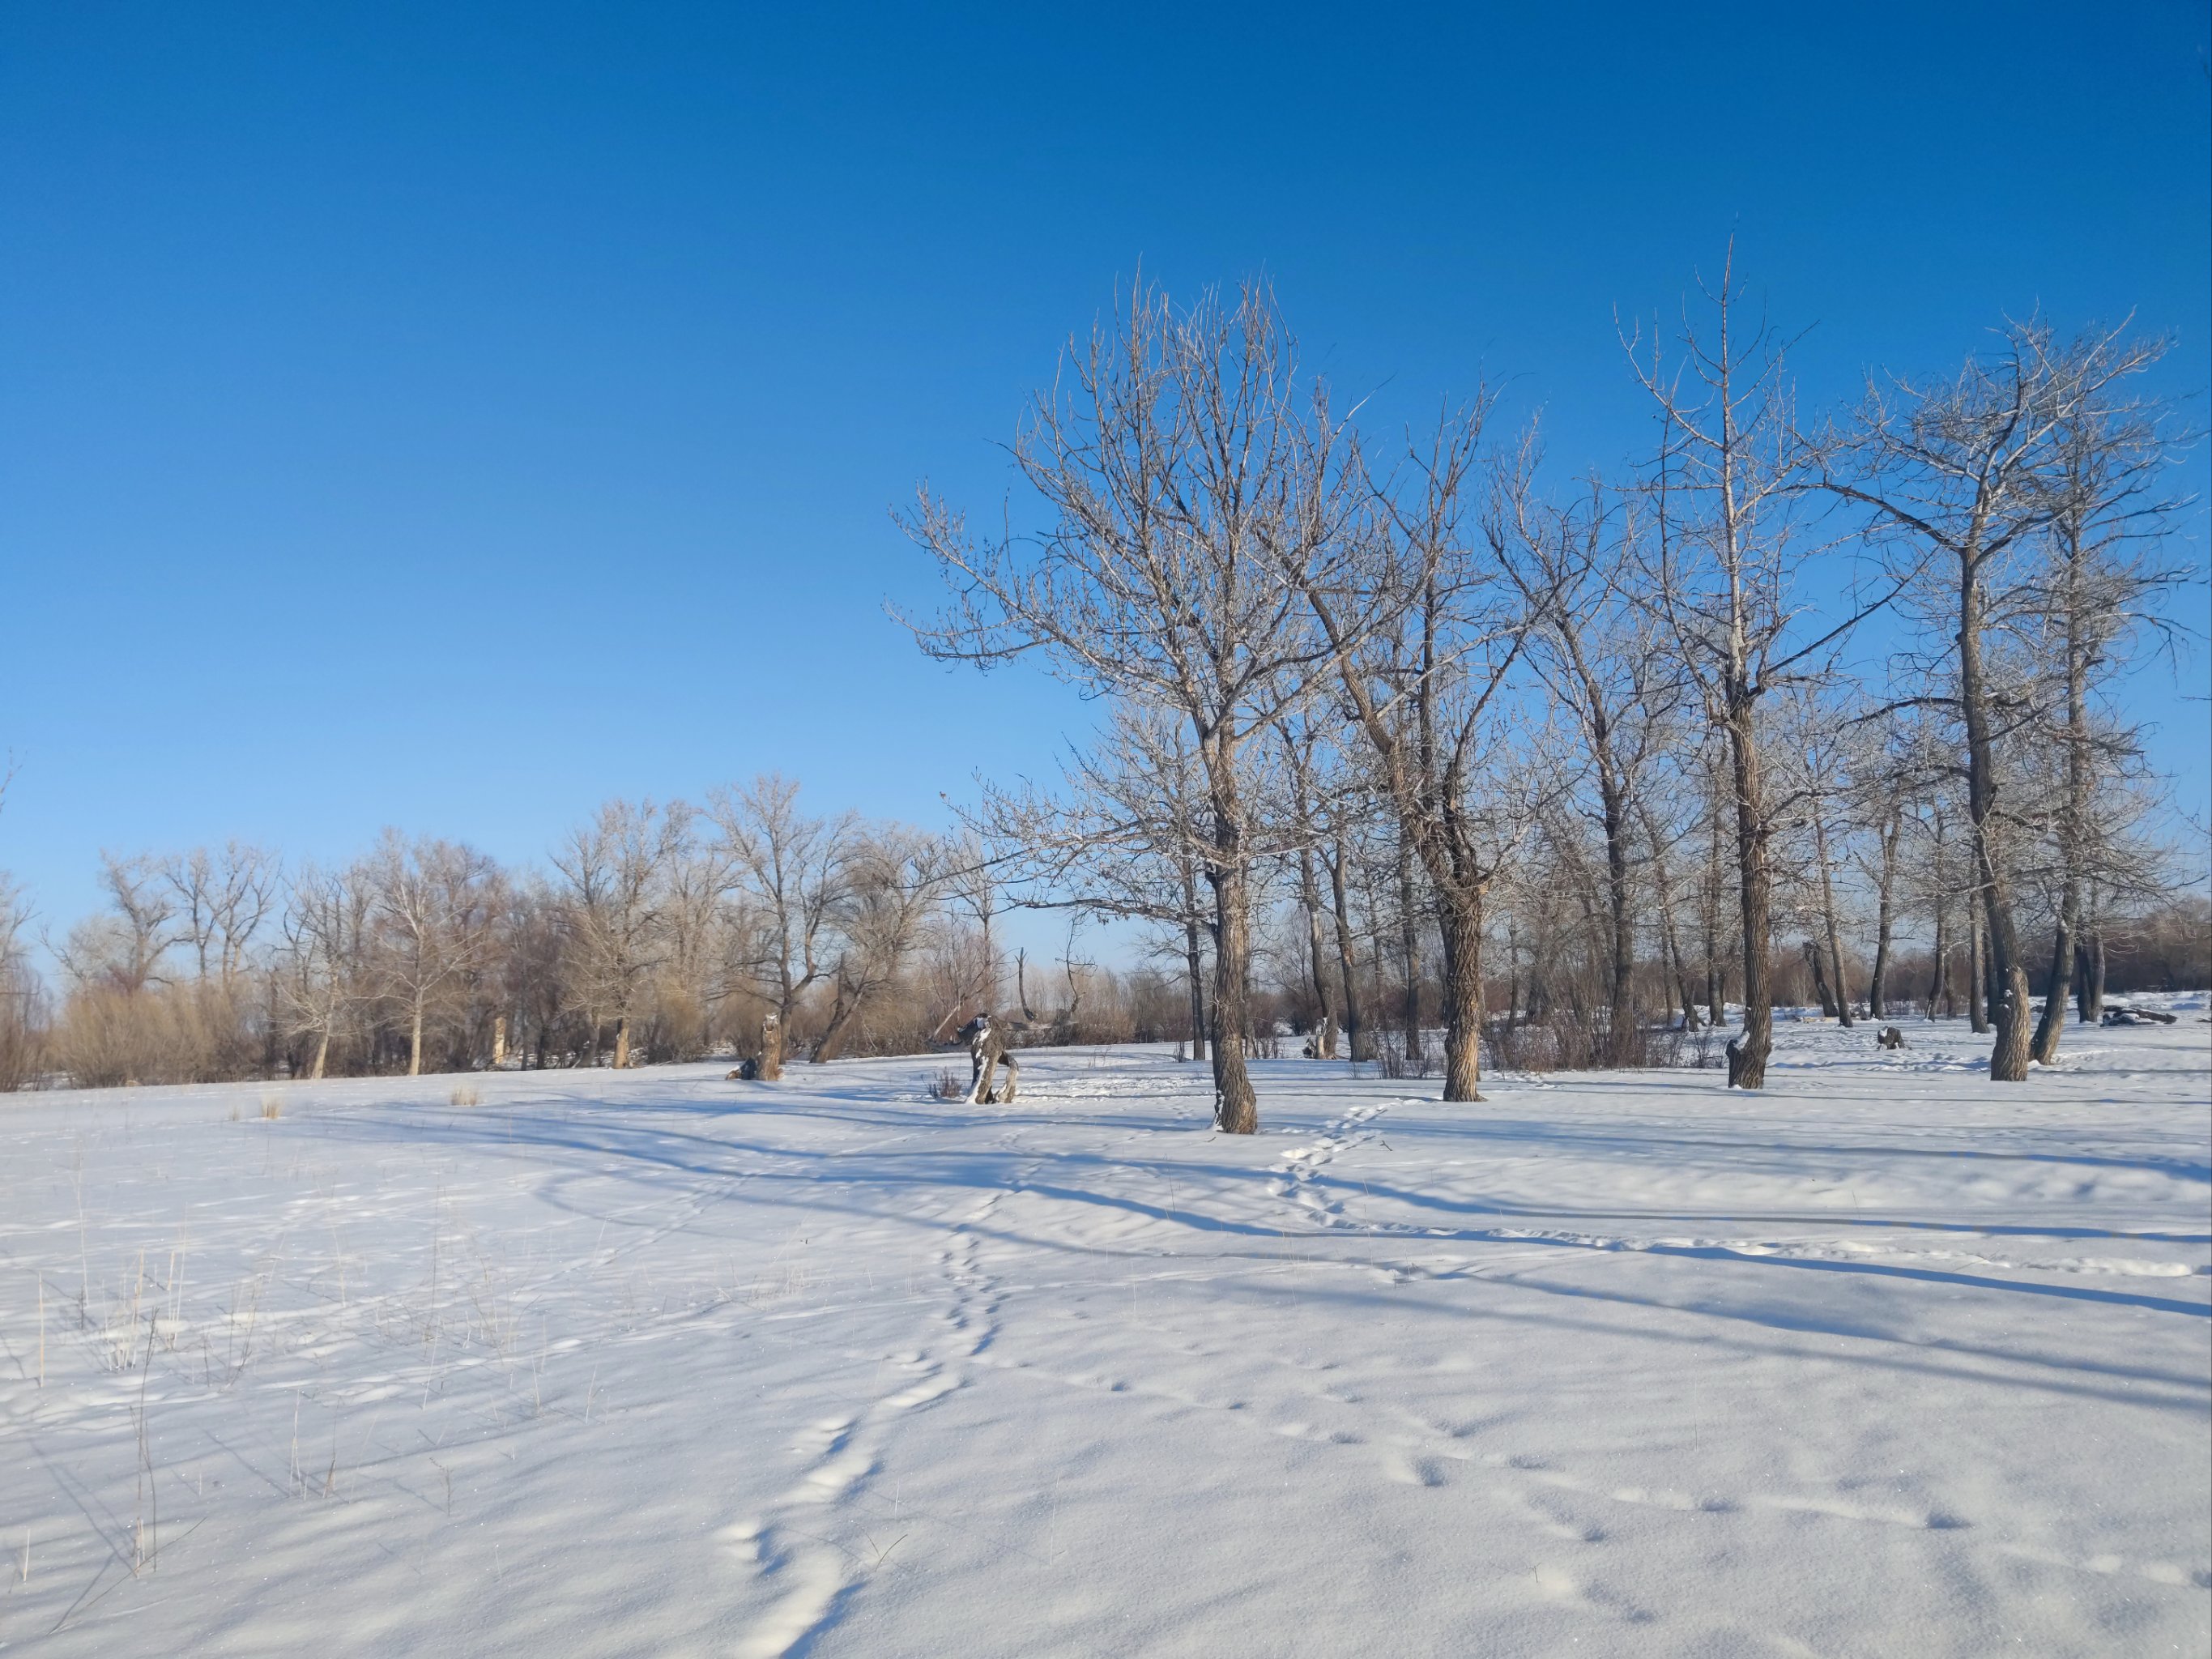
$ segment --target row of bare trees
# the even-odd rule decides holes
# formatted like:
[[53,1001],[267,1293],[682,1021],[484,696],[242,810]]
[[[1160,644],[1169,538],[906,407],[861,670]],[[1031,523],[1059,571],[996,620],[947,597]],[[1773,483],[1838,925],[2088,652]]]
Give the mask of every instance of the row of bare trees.
[[[2042,320],[2006,324],[1948,380],[1872,379],[1861,402],[1809,420],[1799,410],[1784,347],[1726,269],[1673,337],[1625,335],[1627,366],[1656,419],[1654,452],[1626,477],[1552,484],[1533,424],[1500,444],[1487,389],[1388,452],[1370,445],[1320,376],[1305,374],[1266,284],[1182,307],[1142,286],[1078,342],[1021,425],[1012,454],[1036,506],[1029,526],[985,536],[926,486],[902,523],[944,577],[950,603],[908,623],[927,653],[987,667],[1030,656],[1112,710],[1054,787],[989,791],[973,823],[1022,901],[1142,920],[1184,957],[1195,998],[1203,953],[1217,1125],[1248,1133],[1258,1121],[1249,1068],[1261,928],[1278,901],[1299,915],[1292,934],[1322,1053],[1382,1012],[1361,995],[1352,909],[1363,907],[1375,985],[1395,976],[1401,1054],[1422,1044],[1423,951],[1431,951],[1447,1100],[1479,1100],[1482,1049],[1499,1041],[1492,949],[1505,934],[1504,1027],[1542,1018],[1571,977],[1592,1058],[1632,1059],[1659,1011],[1692,1026],[1742,1011],[1725,1052],[1732,1085],[1761,1087],[1771,1047],[1777,963],[1801,959],[1822,1004],[1850,1020],[1857,989],[1844,940],[1856,908],[1875,910],[1869,1012],[1899,1004],[1899,927],[1932,920],[1931,967],[1945,984],[1962,913],[1977,996],[1996,1026],[1990,1077],[2015,1081],[2055,1049],[2077,959],[2094,957],[2097,914],[2127,915],[2163,891],[2167,864],[2145,832],[2155,795],[2120,692],[2145,643],[2172,642],[2160,601],[2185,574],[2160,542],[2178,507],[2162,484],[2181,438],[2166,409],[2135,389],[2165,344],[2119,331],[2063,338]],[[2027,927],[2045,917],[2051,930],[2050,995],[2033,1040]],[[1395,909],[1397,959],[1386,969],[1382,936]]]
[[[102,910],[49,943],[62,972],[57,1006],[27,962],[27,911],[10,887],[0,894],[0,1082],[13,1088],[45,1075],[83,1085],[422,1072],[499,1065],[614,1065],[736,1051],[778,1065],[785,1049],[810,1057],[921,1049],[951,1008],[996,1000],[1007,963],[992,930],[996,887],[972,848],[896,824],[809,813],[793,782],[773,775],[714,793],[706,804],[611,801],[561,841],[545,872],[513,871],[460,842],[386,831],[367,854],[343,866],[284,865],[267,850],[237,843],[171,857],[104,857]],[[1065,1036],[1180,1036],[1181,993],[1156,971],[1118,976],[1077,958],[1072,944],[1036,995],[1071,1018]],[[1028,994],[1026,956],[1013,975]]]

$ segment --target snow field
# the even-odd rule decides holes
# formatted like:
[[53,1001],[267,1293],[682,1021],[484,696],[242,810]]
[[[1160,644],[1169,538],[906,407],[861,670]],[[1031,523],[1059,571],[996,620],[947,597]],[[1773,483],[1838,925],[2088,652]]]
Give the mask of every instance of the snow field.
[[1477,1106],[1317,1061],[1258,1062],[1263,1134],[1212,1136],[1204,1071],[1149,1049],[1029,1053],[1018,1105],[970,1107],[930,1098],[931,1059],[794,1066],[781,1085],[726,1084],[719,1066],[475,1078],[361,1081],[0,1098],[0,1650],[49,1654],[915,1655],[2203,1654],[2212,1640],[2212,1036],[2195,998],[2176,1027],[2071,1031],[2059,1066],[1996,1090],[1964,1026],[1906,1024],[1910,1050],[1877,1055],[1871,1030],[1785,1024],[1769,1091],[1730,1097],[1713,1073],[1499,1077]]

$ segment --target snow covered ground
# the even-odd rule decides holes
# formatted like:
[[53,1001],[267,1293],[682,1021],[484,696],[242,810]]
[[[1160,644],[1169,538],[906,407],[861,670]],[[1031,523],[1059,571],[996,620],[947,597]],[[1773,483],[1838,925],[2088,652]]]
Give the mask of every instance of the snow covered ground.
[[1480,1107],[1312,1061],[1261,1063],[1262,1135],[1211,1136],[1203,1072],[1150,1050],[1032,1054],[1018,1106],[972,1108],[928,1098],[935,1061],[799,1066],[780,1086],[726,1084],[715,1066],[0,1098],[0,1649],[58,1655],[1750,1655],[2205,1654],[2212,1645],[2211,1030],[2197,996],[2172,1028],[2069,1031],[2062,1066],[2014,1089],[1981,1080],[1982,1040],[1910,1022],[1906,1053],[1877,1056],[1869,1030],[1790,1024],[1766,1093],[1729,1097],[1714,1073],[1497,1079]]

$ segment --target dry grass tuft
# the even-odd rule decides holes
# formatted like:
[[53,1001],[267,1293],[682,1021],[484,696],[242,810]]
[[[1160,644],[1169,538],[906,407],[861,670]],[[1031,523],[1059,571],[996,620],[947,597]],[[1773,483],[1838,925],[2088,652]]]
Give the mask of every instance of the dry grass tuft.
[[480,1091],[475,1086],[464,1085],[456,1087],[449,1093],[449,1103],[455,1108],[479,1106],[483,1101]]
[[283,1116],[284,1103],[283,1095],[274,1092],[264,1092],[262,1097],[260,1115],[263,1120],[273,1121],[278,1120]]

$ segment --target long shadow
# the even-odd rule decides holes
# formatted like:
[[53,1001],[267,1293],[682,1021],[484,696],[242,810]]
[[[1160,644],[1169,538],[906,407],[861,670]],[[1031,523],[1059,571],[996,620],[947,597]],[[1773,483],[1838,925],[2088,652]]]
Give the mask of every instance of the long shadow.
[[[1811,1358],[1848,1365],[1915,1373],[1981,1384],[1993,1384],[2196,1414],[2204,1410],[2201,1400],[2146,1397],[2142,1393],[2043,1376],[2004,1377],[1892,1352],[1851,1354],[1824,1350],[1809,1357],[1802,1350],[1714,1337],[1710,1333],[1663,1330],[1510,1311],[1489,1304],[1471,1307],[1426,1302],[1427,1310],[1441,1317],[1466,1317],[1589,1332],[1631,1340],[1693,1346],[1724,1346],[1738,1351],[1796,1359]],[[2004,1363],[2203,1389],[2203,1379],[2014,1353],[1952,1342],[1909,1343],[1884,1333],[1709,1307],[1685,1307],[1607,1291],[1516,1279],[1488,1282],[1537,1295],[1607,1303],[1656,1312],[1745,1324],[1775,1330],[1833,1335]],[[1301,1302],[1328,1302],[1403,1312],[1405,1302],[1424,1300],[1401,1288],[1382,1295],[1308,1285],[1297,1291]],[[1221,1289],[1231,1294],[1265,1295],[1264,1286],[1232,1284]]]
[[2212,1234],[1980,1222],[1968,1218],[1941,1220],[1810,1212],[1691,1212],[1595,1209],[1551,1205],[1523,1206],[1504,1200],[1458,1200],[1371,1180],[1323,1175],[1316,1175],[1310,1184],[1343,1195],[1383,1199],[1414,1208],[1454,1215],[1481,1215],[1557,1221],[1723,1223],[1806,1227],[1915,1231],[1977,1236],[2212,1244]]

